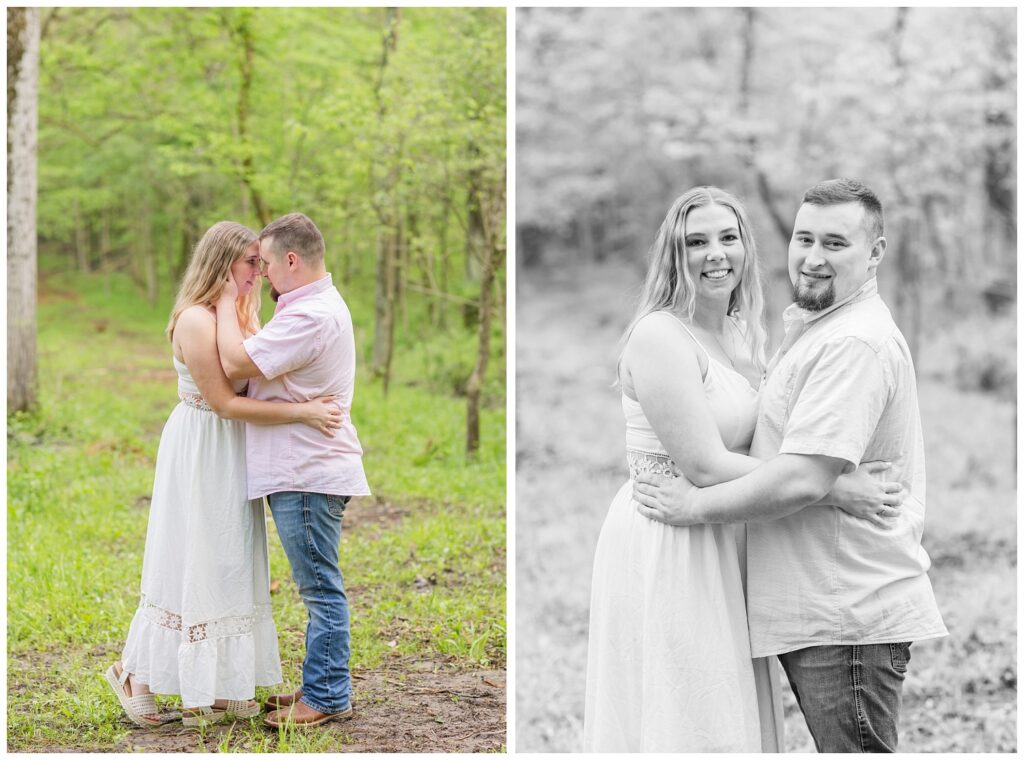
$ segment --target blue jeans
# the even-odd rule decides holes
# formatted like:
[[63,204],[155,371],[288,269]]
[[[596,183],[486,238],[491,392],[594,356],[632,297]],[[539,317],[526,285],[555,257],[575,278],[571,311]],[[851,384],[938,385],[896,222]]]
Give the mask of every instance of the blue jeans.
[[350,497],[300,492],[277,492],[267,497],[280,539],[291,566],[293,576],[309,616],[306,631],[306,650],[302,675],[303,703],[323,713],[337,713],[349,708],[351,694],[349,609],[338,562],[343,512]]
[[902,700],[902,687],[910,657],[911,642],[886,644],[814,646],[779,655],[818,752],[896,752],[898,736],[897,726]]

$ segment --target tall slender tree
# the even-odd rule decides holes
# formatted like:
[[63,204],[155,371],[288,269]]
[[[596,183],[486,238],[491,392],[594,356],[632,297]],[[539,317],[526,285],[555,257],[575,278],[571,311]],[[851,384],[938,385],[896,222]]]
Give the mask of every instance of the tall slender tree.
[[9,8],[7,12],[7,74],[8,78],[7,175],[7,224],[8,288],[7,321],[8,357],[7,395],[8,411],[26,410],[35,404],[37,375],[36,338],[37,242],[36,217],[37,169],[36,163],[40,25],[38,8]]
[[[373,192],[373,203],[380,225],[377,234],[377,273],[375,307],[375,325],[371,369],[374,375],[383,379],[383,386],[386,394],[390,378],[394,347],[395,313],[397,290],[397,275],[400,241],[400,217],[397,211],[396,188],[400,179],[400,151],[395,145],[378,145],[377,154],[381,157],[374,173]],[[377,82],[374,91],[377,104],[378,128],[383,137],[388,110],[383,90],[389,67],[398,47],[400,20],[400,9],[386,8],[382,33],[380,62]]]
[[479,410],[481,394],[490,357],[490,337],[494,313],[493,302],[497,273],[504,264],[506,251],[505,226],[505,192],[506,174],[502,172],[489,187],[478,185],[476,205],[479,210],[483,248],[483,257],[479,306],[478,347],[475,365],[467,383],[467,423],[466,452],[474,455],[479,448],[480,434]]

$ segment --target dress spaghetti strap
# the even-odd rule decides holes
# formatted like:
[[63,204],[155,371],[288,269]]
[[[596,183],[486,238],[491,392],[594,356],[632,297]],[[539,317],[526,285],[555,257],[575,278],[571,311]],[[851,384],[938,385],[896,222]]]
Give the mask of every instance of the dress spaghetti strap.
[[685,323],[677,316],[671,312],[660,310],[651,313],[658,313],[665,314],[673,318],[687,333],[704,354],[709,365],[712,359],[710,354]]

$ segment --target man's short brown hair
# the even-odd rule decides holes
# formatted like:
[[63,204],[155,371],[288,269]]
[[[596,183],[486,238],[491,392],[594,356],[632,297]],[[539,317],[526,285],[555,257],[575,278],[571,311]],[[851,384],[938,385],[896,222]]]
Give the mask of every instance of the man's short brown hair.
[[306,264],[317,265],[323,262],[325,249],[323,236],[310,218],[303,214],[297,212],[285,215],[268,224],[259,234],[260,241],[271,238],[270,249],[275,256],[279,257],[290,251],[295,252]]
[[857,180],[845,178],[822,181],[806,191],[801,202],[808,204],[820,206],[838,205],[852,202],[861,205],[865,213],[865,227],[872,241],[884,235],[883,209],[879,199],[871,189]]

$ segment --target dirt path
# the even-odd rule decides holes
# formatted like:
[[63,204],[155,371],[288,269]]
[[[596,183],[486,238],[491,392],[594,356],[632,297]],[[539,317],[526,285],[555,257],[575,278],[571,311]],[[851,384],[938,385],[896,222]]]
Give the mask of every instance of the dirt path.
[[[355,714],[350,720],[307,731],[324,731],[337,738],[335,752],[490,752],[500,750],[505,744],[505,671],[454,671],[447,663],[415,660],[395,663],[386,668],[353,673]],[[232,728],[228,725],[212,727],[203,736],[178,724],[171,724],[158,730],[134,729],[124,741],[112,749],[116,751],[179,752],[215,751],[219,743]],[[276,751],[276,733],[268,727],[267,732],[271,743],[267,751]],[[231,745],[233,750],[249,750],[244,739]]]

